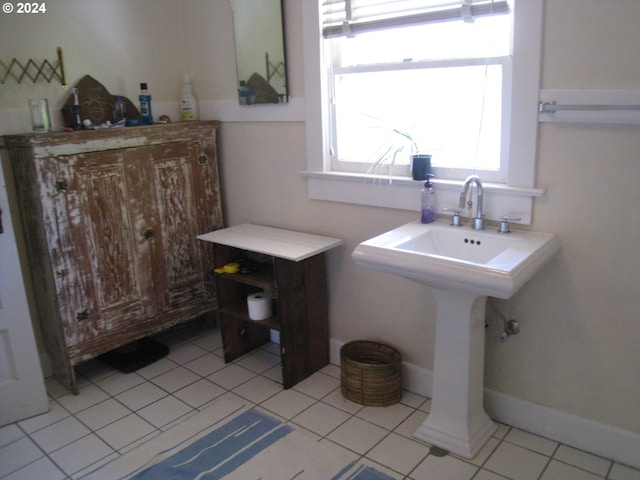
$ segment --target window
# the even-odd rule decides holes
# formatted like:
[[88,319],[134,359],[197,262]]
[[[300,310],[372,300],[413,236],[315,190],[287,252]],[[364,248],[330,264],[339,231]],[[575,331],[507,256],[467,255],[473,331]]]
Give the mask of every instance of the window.
[[[506,2],[484,2],[490,15],[481,17],[463,20],[460,1],[449,5],[439,2],[437,12],[452,12],[448,21],[432,20],[435,10],[426,10],[435,0],[379,3],[372,9],[373,2],[351,0],[350,4],[325,0],[323,15],[323,45],[331,61],[326,67],[329,88],[333,91],[328,120],[333,132],[330,148],[333,170],[364,172],[368,171],[408,176],[411,153],[432,153],[436,176],[444,178],[464,178],[471,173],[479,173],[487,180],[504,181],[504,162],[501,156],[501,138],[507,135],[506,122],[502,122],[503,104],[508,112],[510,76],[502,73],[510,68],[511,52],[511,15]],[[381,16],[381,7],[386,9],[396,27],[379,30],[370,26]],[[352,35],[344,10],[351,11],[355,27],[360,27],[360,33]],[[419,24],[411,22],[416,16],[424,18]],[[406,8],[414,8],[415,14],[407,13]]]
[[[310,197],[415,210],[420,207],[415,198],[419,190],[410,178],[410,153],[430,153],[443,206],[455,206],[460,182],[471,173],[477,173],[486,184],[488,217],[496,219],[503,215],[519,215],[529,224],[531,217],[531,198],[543,192],[534,188],[542,13],[542,0],[498,1],[494,0],[405,0],[320,0],[320,5],[305,9],[305,79]],[[373,5],[387,9],[388,16],[370,10]],[[461,20],[471,14],[475,15],[471,23]]]

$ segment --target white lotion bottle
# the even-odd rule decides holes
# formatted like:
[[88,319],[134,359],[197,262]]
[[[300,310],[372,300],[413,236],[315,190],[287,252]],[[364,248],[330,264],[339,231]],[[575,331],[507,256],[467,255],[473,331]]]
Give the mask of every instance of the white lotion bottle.
[[184,77],[181,102],[181,119],[184,121],[198,120],[198,103],[196,97],[192,94],[191,79],[190,74],[186,74]]

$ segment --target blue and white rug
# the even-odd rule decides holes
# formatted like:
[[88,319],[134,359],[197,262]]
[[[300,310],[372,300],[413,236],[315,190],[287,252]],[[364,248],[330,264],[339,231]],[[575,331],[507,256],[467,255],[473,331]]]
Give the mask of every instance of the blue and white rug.
[[332,448],[330,444],[319,444],[311,437],[278,420],[245,405],[240,405],[223,400],[218,402],[120,457],[89,473],[81,478],[98,480],[111,479],[158,480],[162,479],[183,480],[189,479],[208,480],[217,479],[236,480],[394,480],[389,476],[356,460],[354,456],[338,447]]

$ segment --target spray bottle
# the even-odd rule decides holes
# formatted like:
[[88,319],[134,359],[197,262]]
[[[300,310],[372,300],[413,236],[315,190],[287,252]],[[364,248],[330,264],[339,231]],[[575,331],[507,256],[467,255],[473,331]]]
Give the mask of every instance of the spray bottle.
[[433,189],[433,186],[430,180],[434,175],[432,174],[426,174],[426,181],[421,192],[421,223],[426,224],[434,222],[436,220],[435,213],[436,209],[435,204],[435,193]]
[[198,119],[198,105],[196,97],[192,94],[191,79],[189,74],[184,75],[181,103],[181,117],[183,121],[196,120]]

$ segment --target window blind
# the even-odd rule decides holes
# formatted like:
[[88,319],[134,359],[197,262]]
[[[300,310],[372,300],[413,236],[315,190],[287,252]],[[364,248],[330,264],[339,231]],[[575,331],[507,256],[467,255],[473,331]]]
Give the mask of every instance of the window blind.
[[391,28],[460,19],[470,21],[479,16],[500,14],[509,12],[509,5],[507,0],[324,0],[322,7],[322,25],[324,37],[354,36],[361,33]]

